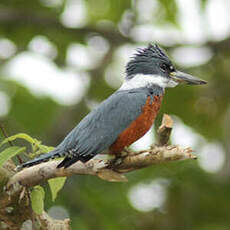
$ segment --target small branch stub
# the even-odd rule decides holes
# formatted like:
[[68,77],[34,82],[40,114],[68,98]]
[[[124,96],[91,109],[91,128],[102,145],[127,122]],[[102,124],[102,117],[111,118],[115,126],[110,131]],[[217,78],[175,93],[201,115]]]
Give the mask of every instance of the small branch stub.
[[173,125],[173,121],[171,117],[169,115],[165,114],[164,113],[161,126],[159,127],[157,132],[158,134],[158,145],[162,146],[167,144],[169,140],[171,133]]

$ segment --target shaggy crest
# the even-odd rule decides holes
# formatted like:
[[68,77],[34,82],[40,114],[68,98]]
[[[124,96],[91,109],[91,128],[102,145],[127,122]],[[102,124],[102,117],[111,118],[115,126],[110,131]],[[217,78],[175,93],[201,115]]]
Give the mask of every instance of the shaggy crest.
[[[136,72],[136,68],[137,68],[141,65],[139,64],[143,65],[143,68],[146,68],[147,62],[150,66],[156,59],[161,60],[169,64],[171,64],[171,62],[165,51],[156,44],[152,45],[153,44],[149,44],[147,48],[138,48],[137,51],[128,63],[126,67],[126,71],[127,75],[131,75]],[[140,71],[140,70],[141,69],[137,70]]]

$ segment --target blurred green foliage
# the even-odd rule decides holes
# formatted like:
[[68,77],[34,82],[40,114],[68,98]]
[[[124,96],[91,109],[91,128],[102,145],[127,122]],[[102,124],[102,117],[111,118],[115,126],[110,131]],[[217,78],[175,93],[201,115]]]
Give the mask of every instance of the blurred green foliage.
[[[137,1],[121,0],[85,0],[87,15],[87,23],[81,27],[77,28],[67,27],[60,22],[60,18],[68,1],[49,0],[0,0],[0,38],[6,38],[12,41],[17,49],[15,54],[7,59],[0,59],[0,91],[8,95],[10,99],[10,110],[6,117],[1,117],[0,121],[10,135],[17,133],[27,133],[48,145],[56,146],[64,137],[89,111],[88,100],[100,102],[115,91],[106,81],[104,77],[106,69],[113,60],[114,54],[122,45],[128,44],[143,45],[137,44],[128,33],[133,26],[138,25]],[[204,87],[195,87],[185,86],[167,90],[160,113],[156,123],[159,124],[163,113],[169,113],[177,116],[186,124],[209,141],[218,141],[223,145],[226,155],[226,162],[221,171],[215,174],[210,174],[201,169],[197,162],[179,162],[159,165],[128,174],[129,183],[109,183],[90,176],[77,176],[67,179],[66,183],[53,204],[49,188],[45,185],[46,196],[45,201],[45,209],[47,210],[54,205],[63,206],[67,211],[71,219],[72,229],[90,230],[97,229],[119,229],[196,230],[228,230],[230,225],[230,180],[229,159],[230,147],[229,143],[230,135],[229,103],[230,95],[230,71],[229,66],[230,54],[229,50],[230,38],[220,41],[207,41],[204,45],[211,49],[214,55],[207,64],[187,69],[187,71],[203,78],[210,83]],[[99,35],[108,41],[109,45],[108,52],[100,63],[93,68],[85,70],[90,76],[91,80],[89,89],[83,99],[75,105],[69,106],[60,105],[50,97],[46,96],[42,97],[36,96],[25,86],[7,78],[3,70],[6,64],[17,55],[28,50],[29,42],[38,35],[44,35],[57,49],[57,56],[52,61],[61,68],[67,67],[66,59],[68,47],[73,43],[79,43],[87,46],[87,39],[93,35]],[[167,178],[170,182],[167,191],[167,197],[163,208],[147,212],[141,212],[134,209],[129,202],[127,194],[133,186],[139,183],[148,183],[157,178]],[[153,20],[163,27],[169,24],[179,28],[177,1],[158,0],[159,8]],[[131,12],[131,22],[126,29],[121,30],[121,21],[126,12]],[[170,52],[180,44],[173,44],[165,48]],[[199,0],[204,10],[209,0]],[[4,139],[2,133],[0,138]]]

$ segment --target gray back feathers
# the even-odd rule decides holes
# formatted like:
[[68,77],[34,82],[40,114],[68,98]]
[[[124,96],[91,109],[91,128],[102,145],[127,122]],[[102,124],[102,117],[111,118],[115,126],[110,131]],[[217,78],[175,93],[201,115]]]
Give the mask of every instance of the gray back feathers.
[[114,143],[117,138],[142,112],[142,108],[145,104],[148,96],[161,95],[163,94],[163,90],[159,87],[156,86],[154,89],[142,88],[125,91],[118,91],[112,95],[84,118],[65,138],[52,152],[43,155],[31,161],[24,163],[22,167],[30,166],[55,157],[66,156],[65,160],[58,167],[67,167],[79,160],[85,162],[92,158],[96,155],[109,148]]

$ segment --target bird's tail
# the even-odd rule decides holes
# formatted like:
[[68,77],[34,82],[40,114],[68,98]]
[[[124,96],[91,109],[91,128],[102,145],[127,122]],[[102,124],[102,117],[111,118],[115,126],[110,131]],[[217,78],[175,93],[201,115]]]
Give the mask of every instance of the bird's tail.
[[63,156],[56,150],[58,149],[54,149],[54,150],[46,154],[41,155],[38,157],[32,160],[26,162],[18,166],[17,165],[17,170],[23,169],[24,168],[33,166],[39,164],[43,162],[46,162],[50,160],[51,159],[57,158]]

